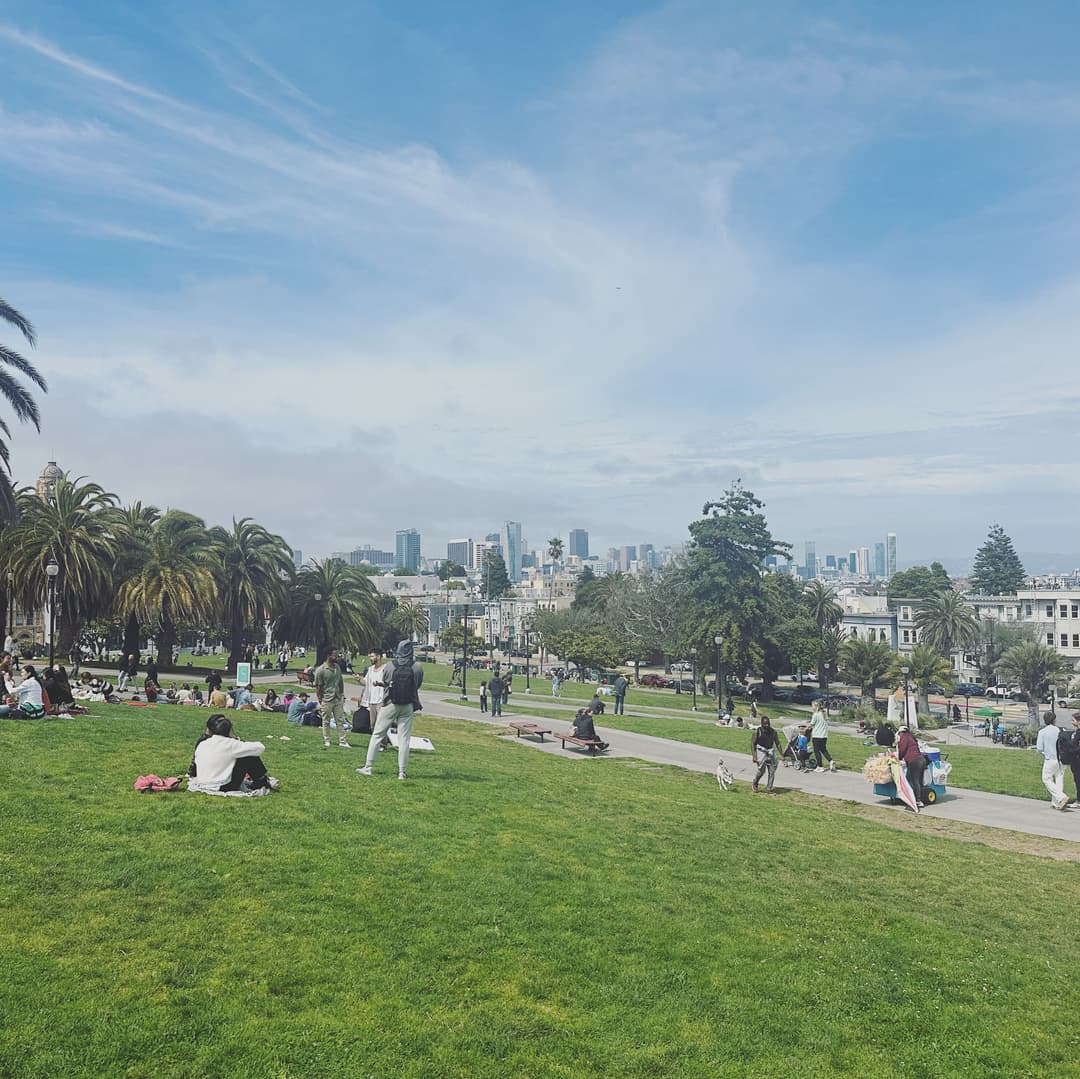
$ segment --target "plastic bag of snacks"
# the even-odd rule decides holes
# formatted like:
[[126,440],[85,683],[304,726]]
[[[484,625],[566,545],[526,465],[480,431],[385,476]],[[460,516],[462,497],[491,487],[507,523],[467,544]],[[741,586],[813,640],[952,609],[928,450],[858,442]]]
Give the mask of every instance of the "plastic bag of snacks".
[[881,784],[892,782],[892,776],[890,768],[890,760],[887,754],[881,754],[870,758],[865,763],[863,769],[864,778],[868,783]]

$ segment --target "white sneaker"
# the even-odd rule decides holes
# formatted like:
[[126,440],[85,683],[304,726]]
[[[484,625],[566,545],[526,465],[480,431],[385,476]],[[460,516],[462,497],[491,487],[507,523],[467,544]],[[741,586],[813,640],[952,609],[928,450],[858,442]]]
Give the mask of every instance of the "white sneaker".
[[329,740],[324,740],[324,748],[330,748],[331,744]]
[[819,766],[814,768],[814,772],[817,773],[822,773],[825,771],[824,767]]
[[273,777],[268,777],[268,786],[270,790],[274,791],[278,791],[280,788],[280,782],[277,778]]
[[407,778],[406,773],[402,772],[399,772],[398,777],[399,780],[404,780]]
[[367,776],[372,776],[372,770],[370,766],[365,766],[360,768],[355,769],[356,773]]
[[353,748],[349,742],[345,741],[339,741],[339,747],[349,749]]
[[837,769],[835,761],[830,761],[829,768],[829,772],[837,772]]

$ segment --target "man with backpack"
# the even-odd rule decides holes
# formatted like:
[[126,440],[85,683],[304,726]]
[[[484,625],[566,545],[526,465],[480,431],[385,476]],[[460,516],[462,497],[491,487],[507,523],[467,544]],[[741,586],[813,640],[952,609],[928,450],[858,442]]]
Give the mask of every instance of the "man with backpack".
[[370,776],[380,742],[392,727],[397,728],[399,780],[406,779],[414,712],[421,709],[418,691],[423,681],[423,666],[415,661],[413,641],[406,640],[399,643],[392,662],[383,667],[384,703],[380,709],[370,738],[364,767],[356,769],[358,774]]
[[330,748],[330,719],[334,719],[337,727],[339,747],[344,748],[351,748],[346,738],[344,704],[344,682],[336,648],[331,648],[324,661],[316,670],[314,676],[315,689],[322,721],[324,748]]
[[1060,758],[1059,744],[1062,732],[1056,725],[1056,715],[1052,710],[1043,714],[1044,725],[1038,735],[1036,745],[1044,760],[1042,770],[1042,780],[1050,796],[1053,808],[1064,811],[1070,802],[1064,791],[1064,765]]
[[[1073,730],[1067,733],[1063,731],[1059,737],[1059,748],[1064,748],[1067,759],[1062,761],[1071,769],[1078,800],[1080,802],[1080,711],[1072,715]],[[1059,759],[1063,756],[1059,751]]]

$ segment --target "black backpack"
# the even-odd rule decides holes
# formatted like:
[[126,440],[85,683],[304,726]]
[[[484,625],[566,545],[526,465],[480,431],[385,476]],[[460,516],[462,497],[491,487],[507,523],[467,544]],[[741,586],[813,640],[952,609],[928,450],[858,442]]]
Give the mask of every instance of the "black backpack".
[[1070,766],[1074,763],[1080,763],[1080,757],[1077,752],[1077,747],[1073,741],[1073,734],[1063,730],[1059,734],[1056,744],[1057,759],[1062,765]]
[[413,704],[416,696],[416,682],[414,673],[411,666],[399,666],[395,664],[388,688],[388,694],[391,702],[396,705],[402,705]]
[[368,734],[372,733],[372,723],[369,709],[365,706],[361,706],[353,712],[351,722],[352,731],[357,734],[364,733]]

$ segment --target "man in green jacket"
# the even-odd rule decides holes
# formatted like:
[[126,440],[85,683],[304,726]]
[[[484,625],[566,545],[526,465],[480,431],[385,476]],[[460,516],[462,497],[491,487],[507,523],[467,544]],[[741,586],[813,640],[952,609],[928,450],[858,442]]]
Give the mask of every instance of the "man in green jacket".
[[345,731],[344,696],[344,681],[337,650],[332,648],[328,653],[323,663],[316,669],[314,677],[315,689],[322,721],[324,748],[330,748],[330,721],[332,717],[336,722],[338,734],[338,743],[341,748],[352,748],[346,739]]

